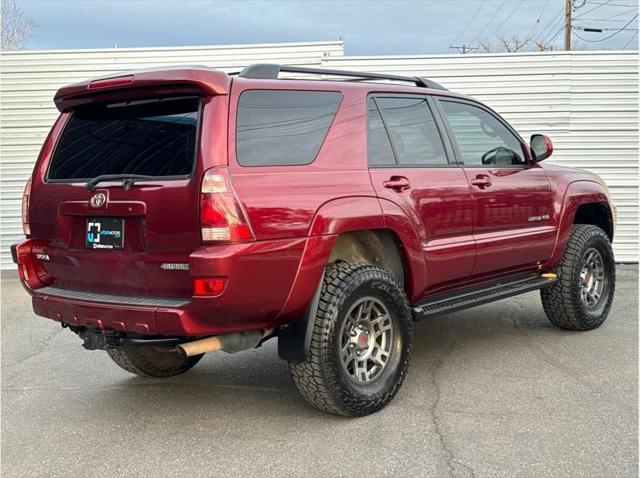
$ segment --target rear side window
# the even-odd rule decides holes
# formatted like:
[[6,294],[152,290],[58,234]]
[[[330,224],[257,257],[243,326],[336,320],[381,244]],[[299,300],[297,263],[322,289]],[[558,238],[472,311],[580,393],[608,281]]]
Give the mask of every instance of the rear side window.
[[88,179],[107,174],[136,174],[162,177],[187,176],[192,173],[195,159],[200,99],[196,98],[177,98],[171,99],[140,100],[78,108],[74,110],[60,138],[49,168],[48,180],[69,180]]
[[433,117],[425,99],[421,98],[376,98],[385,121],[400,165],[413,166],[427,166],[448,164],[443,144]]
[[368,161],[370,166],[377,166],[394,165],[396,164],[389,138],[375,101],[371,97],[368,101]]
[[301,91],[285,90],[248,90],[241,94],[238,106],[236,136],[236,151],[238,163],[243,166],[302,165],[313,162],[321,146],[338,109],[343,94],[337,92]]

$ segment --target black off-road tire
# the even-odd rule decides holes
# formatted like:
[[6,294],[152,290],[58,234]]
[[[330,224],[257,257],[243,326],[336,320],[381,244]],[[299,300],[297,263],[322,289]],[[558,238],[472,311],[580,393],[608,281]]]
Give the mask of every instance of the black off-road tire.
[[107,353],[114,362],[123,369],[133,374],[145,377],[162,378],[170,377],[184,373],[192,368],[199,362],[203,355],[198,355],[190,357],[185,357],[174,351],[166,350],[162,350],[156,347],[144,346],[124,346],[115,348],[108,348]]
[[[555,271],[559,279],[557,283],[541,290],[541,297],[544,310],[550,322],[561,329],[584,331],[595,329],[601,325],[606,320],[612,304],[615,288],[615,264],[611,244],[607,235],[601,228],[593,225],[573,225],[566,250]],[[592,248],[598,251],[604,262],[604,290],[598,303],[592,308],[586,307],[581,299],[580,290],[580,276],[584,261],[585,252]]]
[[[391,273],[379,267],[368,265],[355,265],[344,262],[338,262],[329,265],[326,269],[308,355],[304,362],[289,362],[289,370],[295,384],[302,395],[313,406],[323,411],[344,416],[364,416],[380,410],[394,398],[406,376],[412,343],[413,321],[408,300],[404,291]],[[384,304],[391,317],[394,335],[390,347],[392,351],[378,377],[369,383],[357,383],[350,379],[343,365],[340,354],[341,327],[351,306],[366,297],[372,297]]]

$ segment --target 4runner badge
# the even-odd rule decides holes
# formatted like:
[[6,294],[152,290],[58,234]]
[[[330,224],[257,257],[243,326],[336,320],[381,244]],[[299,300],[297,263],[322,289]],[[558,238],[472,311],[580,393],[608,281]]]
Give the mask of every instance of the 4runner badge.
[[90,205],[95,208],[99,208],[104,205],[106,201],[106,197],[104,193],[96,193],[90,200]]
[[162,263],[160,267],[164,270],[189,270],[189,264],[187,263]]
[[544,215],[536,216],[532,216],[528,218],[528,222],[534,222],[545,221],[549,219],[550,217],[550,216],[546,214]]

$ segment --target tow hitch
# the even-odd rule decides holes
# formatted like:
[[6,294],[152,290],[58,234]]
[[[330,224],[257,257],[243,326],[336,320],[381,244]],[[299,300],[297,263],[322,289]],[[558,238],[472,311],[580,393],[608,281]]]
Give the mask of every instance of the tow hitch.
[[83,347],[88,350],[101,350],[124,346],[146,346],[169,347],[176,346],[185,340],[177,337],[147,338],[137,338],[126,336],[120,332],[94,329],[88,327],[74,330],[83,341]]
[[275,335],[273,329],[257,330],[225,334],[202,339],[190,340],[184,337],[132,337],[117,331],[98,329],[94,327],[79,327],[63,324],[64,327],[68,327],[83,340],[83,347],[88,350],[104,350],[110,348],[116,348],[124,346],[142,346],[163,347],[179,353],[184,356],[190,356],[222,350],[228,353],[233,353],[244,350],[258,347],[266,340]]

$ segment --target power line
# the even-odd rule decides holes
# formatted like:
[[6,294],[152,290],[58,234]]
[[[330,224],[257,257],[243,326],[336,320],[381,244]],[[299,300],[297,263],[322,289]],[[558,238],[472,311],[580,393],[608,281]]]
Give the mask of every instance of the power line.
[[488,37],[492,37],[497,33],[499,29],[507,23],[521,6],[523,5],[524,1],[525,0],[520,0],[520,1],[516,6],[515,8],[499,26],[494,30],[492,34],[488,35]]
[[623,47],[623,49],[626,49],[631,43],[637,36],[638,35],[638,31],[636,31],[629,40]]
[[584,16],[602,7],[603,6],[607,5],[613,0],[608,0],[604,3],[598,4],[597,6],[581,14],[574,17],[576,19]]
[[[608,21],[611,19],[628,14],[633,13],[638,10],[636,9],[630,9],[632,10],[628,10],[621,12],[619,12],[615,14],[608,17],[603,18],[602,21]],[[617,21],[621,21],[619,20],[614,20]],[[625,20],[620,20],[623,21]]]
[[592,0],[588,0],[590,4],[605,6],[620,7],[635,7],[638,5],[624,4],[618,4],[610,3],[611,0],[604,2],[597,2]]
[[[479,39],[484,32],[487,28],[492,22],[493,22],[494,18],[493,15],[489,20],[476,36],[473,40],[472,43],[474,43],[479,40]],[[499,12],[506,2],[506,0],[502,0],[502,1],[495,12]]]
[[[628,21],[625,19],[579,19],[579,21],[588,22],[598,22],[596,23],[605,22],[623,22]],[[627,13],[631,13],[633,12],[629,12]]]
[[[554,31],[558,24],[561,24],[564,17],[564,9],[561,10],[556,17],[539,35],[539,37],[535,40],[542,43],[546,43],[549,41],[545,39]],[[555,37],[557,35],[554,35],[554,39]]]
[[581,40],[589,42],[602,42],[607,40],[620,33],[625,30],[627,26],[629,26],[637,17],[638,19],[638,14],[636,14],[633,18],[626,23],[622,28],[616,30],[615,32],[608,36],[604,38],[596,40],[590,40],[583,38],[580,36],[576,34]]
[[[478,8],[473,14],[467,23],[464,27],[458,34],[452,42],[453,45],[460,37],[461,37],[471,24],[478,14],[482,9],[487,0],[483,0],[480,4]],[[452,48],[454,47],[449,47]]]
[[562,7],[556,16],[555,16],[553,20],[551,20],[543,30],[539,32],[536,38],[536,41],[541,41],[555,28],[554,25],[558,23],[558,20],[561,20],[563,16],[563,9]]
[[594,33],[601,33],[605,31],[618,31],[622,30],[627,31],[635,31],[639,28],[604,28],[592,27],[581,25],[575,26],[572,28],[575,30]]
[[558,35],[564,30],[564,25],[555,33],[557,34],[553,35],[549,40],[548,39],[545,43],[549,44],[553,42]]
[[528,35],[528,38],[532,38],[536,30],[539,25],[541,20],[545,13],[550,2],[550,0],[547,0],[543,8],[541,13],[537,19],[535,23],[533,28]]

